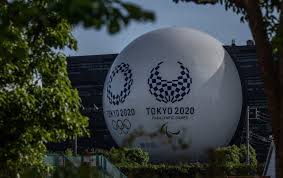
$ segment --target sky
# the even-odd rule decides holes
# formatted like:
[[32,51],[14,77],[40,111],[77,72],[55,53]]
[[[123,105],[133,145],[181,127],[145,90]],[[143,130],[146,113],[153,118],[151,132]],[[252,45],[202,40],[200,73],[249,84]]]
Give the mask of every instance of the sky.
[[74,36],[78,39],[78,51],[65,50],[64,52],[69,56],[96,55],[102,54],[119,53],[132,41],[144,33],[157,29],[167,27],[187,27],[196,29],[207,33],[226,45],[230,45],[232,40],[235,39],[237,45],[245,45],[247,40],[252,39],[252,37],[247,23],[240,23],[240,15],[237,15],[230,10],[226,11],[224,7],[220,5],[197,5],[193,3],[182,3],[176,4],[171,0],[128,0],[148,10],[155,12],[156,19],[152,24],[151,22],[145,23],[132,22],[128,27],[122,29],[118,34],[110,35],[105,28],[99,31],[92,29],[85,29],[81,27],[76,27],[73,31]]

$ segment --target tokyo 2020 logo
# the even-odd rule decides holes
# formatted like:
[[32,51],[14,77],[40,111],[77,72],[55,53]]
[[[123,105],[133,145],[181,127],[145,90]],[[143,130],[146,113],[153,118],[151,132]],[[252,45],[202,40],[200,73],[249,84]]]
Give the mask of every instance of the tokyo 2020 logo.
[[[116,66],[114,70],[112,71],[110,75],[109,80],[107,83],[107,97],[109,101],[109,103],[114,105],[118,105],[124,102],[126,98],[130,93],[131,88],[133,83],[132,75],[132,71],[130,68],[129,64],[123,63],[119,64],[121,65]],[[115,93],[111,90],[113,89],[112,82],[117,74],[121,73],[123,75],[124,79],[125,80],[120,82],[124,82],[122,90]]]
[[159,70],[163,62],[159,62],[156,67],[153,68],[150,73],[150,77],[148,79],[149,92],[155,97],[157,101],[165,103],[174,103],[183,100],[184,96],[188,94],[190,91],[190,87],[192,83],[192,78],[190,77],[188,68],[184,66],[181,62],[176,62],[179,64],[180,68],[180,74],[173,80],[167,80],[163,78],[160,74]]

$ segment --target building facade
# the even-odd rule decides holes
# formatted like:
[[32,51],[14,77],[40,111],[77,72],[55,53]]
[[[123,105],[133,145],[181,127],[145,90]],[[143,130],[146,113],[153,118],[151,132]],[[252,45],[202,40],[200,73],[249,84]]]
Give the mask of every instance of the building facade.
[[[241,80],[243,96],[243,100],[242,115],[238,127],[238,129],[231,143],[240,144],[246,144],[248,137],[250,145],[256,149],[257,155],[257,159],[260,161],[265,161],[271,141],[271,137],[272,133],[271,128],[271,122],[267,107],[267,99],[264,93],[263,81],[261,78],[260,70],[259,66],[257,62],[256,54],[256,50],[255,46],[252,41],[248,41],[246,46],[239,46],[233,45],[224,47],[230,55],[234,61],[238,70]],[[247,132],[247,121],[249,121],[249,132]],[[249,111],[246,110],[249,106]]]
[[[255,47],[251,41],[244,46],[239,46],[233,45],[224,47],[233,59],[237,67],[241,79],[243,94],[243,101],[242,115],[235,135],[230,144],[245,144],[247,140],[246,123],[247,125],[247,114],[246,109],[248,105],[250,109],[249,114],[249,143],[255,148],[260,161],[264,161],[266,157],[270,143],[271,128],[270,119],[267,109],[267,100],[264,94],[263,83],[260,76],[259,67],[257,63]],[[80,138],[78,141],[78,150],[83,150],[87,148],[98,148],[107,149],[117,146],[111,136],[106,126],[103,114],[102,105],[102,97],[104,82],[108,71],[117,55],[118,54],[110,54],[106,55],[80,56],[68,58],[68,74],[73,87],[77,89],[81,98],[83,107],[82,114],[89,118],[89,127],[91,131],[91,138]]]
[[107,149],[116,146],[106,126],[103,115],[102,106],[102,97],[104,82],[108,71],[117,55],[115,54],[110,54],[106,55],[85,56],[73,57],[69,57],[67,65],[68,75],[70,80],[73,87],[77,89],[83,105],[82,110],[82,114],[89,118],[89,125],[91,137],[89,138],[82,138],[78,139],[78,150],[81,151],[88,148],[96,148]]

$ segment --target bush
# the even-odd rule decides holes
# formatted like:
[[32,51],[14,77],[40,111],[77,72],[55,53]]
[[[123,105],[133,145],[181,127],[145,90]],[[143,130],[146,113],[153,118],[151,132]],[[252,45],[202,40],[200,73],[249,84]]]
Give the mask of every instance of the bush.
[[225,177],[229,175],[233,176],[234,175],[240,176],[255,175],[257,171],[257,163],[255,150],[250,146],[250,163],[248,166],[246,163],[246,147],[247,146],[243,145],[239,147],[234,145],[230,146],[224,147],[209,151],[208,163],[192,163],[190,164],[176,165],[158,164],[154,165],[148,163],[149,159],[148,153],[139,148],[135,149],[125,148],[113,148],[109,151],[101,150],[96,150],[94,154],[99,154],[106,157],[114,164],[126,175],[130,178],[142,178],[146,177],[155,178],[193,178],[200,177],[205,178],[218,177]]
[[148,163],[149,159],[149,154],[141,149],[139,148],[113,148],[109,151],[101,150],[96,150],[95,153],[96,154],[102,155],[109,159],[113,164],[118,165],[143,165]]
[[108,150],[98,149],[97,148],[94,152],[95,155],[101,155],[109,159],[110,159],[110,154]]
[[124,174],[128,176],[128,178],[143,178],[147,177],[154,178],[194,178],[199,176],[204,177],[206,171],[206,165],[202,164],[199,164],[195,163],[197,164],[183,165],[165,165],[167,164],[149,165],[151,164],[145,165],[119,166],[119,168]]
[[237,145],[233,145],[231,146],[219,148],[215,150],[211,150],[209,153],[209,169],[208,171],[210,175],[221,176],[230,175],[242,175],[240,176],[255,175],[257,172],[257,166],[256,153],[254,149],[250,146],[250,163],[248,166],[246,163],[246,153],[247,153],[245,144],[240,146],[240,147],[235,146]]
[[[225,171],[226,168],[226,171],[227,175],[223,174],[223,172],[213,172],[216,174],[212,174],[210,169],[210,165],[206,164],[192,163],[191,164],[179,165],[168,165],[164,164],[154,165],[147,164],[149,165],[128,165],[118,166],[118,167],[124,174],[128,176],[128,178],[142,178],[146,177],[155,178],[199,178],[197,177],[206,178],[210,178],[214,177],[221,178],[221,177],[226,178],[228,174],[229,175],[236,175],[240,176],[249,175],[254,175],[253,168],[251,165],[240,164],[233,167],[227,172],[227,167],[223,167],[221,171]],[[219,168],[218,171],[220,170]]]
[[65,155],[68,156],[73,156],[73,150],[71,148],[67,148],[65,151]]

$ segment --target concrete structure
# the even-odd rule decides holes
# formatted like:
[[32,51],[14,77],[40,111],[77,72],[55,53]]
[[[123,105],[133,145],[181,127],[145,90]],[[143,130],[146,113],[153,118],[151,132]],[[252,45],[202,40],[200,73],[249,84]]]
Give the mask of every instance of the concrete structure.
[[264,93],[263,81],[261,79],[259,66],[257,62],[256,55],[256,50],[254,45],[249,40],[246,46],[238,46],[234,45],[228,46],[224,46],[236,64],[240,75],[242,85],[243,95],[244,100],[243,105],[241,120],[238,126],[238,130],[235,135],[231,143],[242,144],[246,144],[246,107],[249,106],[250,108],[249,118],[250,132],[250,144],[256,149],[257,155],[258,160],[265,161],[271,140],[270,138],[271,134],[271,122],[267,107],[267,99]]
[[[256,149],[258,158],[261,162],[265,161],[270,142],[271,129],[269,117],[267,110],[266,98],[263,92],[263,84],[260,75],[258,65],[256,61],[255,46],[249,44],[249,45],[240,46],[234,45],[224,46],[236,64],[242,82],[244,99],[243,106],[243,112],[238,127],[237,131],[231,143],[241,144],[246,143],[245,120],[245,108],[248,103],[251,107],[250,119],[251,145]],[[105,123],[102,111],[102,91],[104,82],[106,75],[117,55],[118,54],[108,54],[106,55],[80,56],[68,58],[68,73],[73,86],[78,89],[78,90],[86,109],[82,113],[88,116],[93,127],[90,127],[92,134],[96,133],[94,138],[89,139],[79,139],[78,145],[79,150],[96,147],[97,148],[110,148],[116,145],[110,135]],[[73,142],[68,143],[48,145],[50,150],[63,150],[68,147],[72,147]],[[96,112],[94,109],[94,103],[100,109]]]
[[207,34],[188,28],[174,28],[160,29],[144,34],[132,42],[118,55],[113,64],[106,79],[104,87],[103,105],[105,120],[112,136],[119,146],[140,147],[149,152],[152,161],[202,161],[207,155],[208,150],[228,145],[236,130],[241,115],[242,103],[242,89],[239,74],[233,61],[220,42]]
[[114,60],[117,55],[115,54],[111,54],[107,55],[98,55],[93,58],[93,56],[73,57],[68,58],[68,74],[72,84],[74,88],[78,89],[80,98],[81,98],[83,107],[82,113],[90,119],[89,126],[91,133],[91,138],[87,139],[79,139],[78,143],[79,147],[78,149],[89,148],[95,147],[105,149],[114,146],[116,146],[111,137],[105,123],[102,111],[102,94],[104,82],[106,76],[108,71]]
[[276,151],[274,143],[272,142],[269,149],[267,157],[265,164],[264,170],[263,172],[263,176],[269,176],[271,178],[276,178],[276,159],[275,157]]

